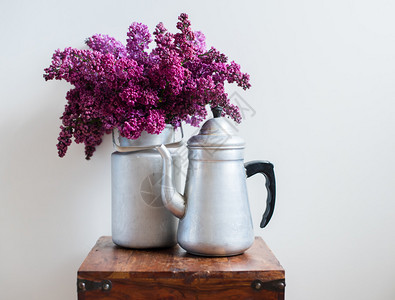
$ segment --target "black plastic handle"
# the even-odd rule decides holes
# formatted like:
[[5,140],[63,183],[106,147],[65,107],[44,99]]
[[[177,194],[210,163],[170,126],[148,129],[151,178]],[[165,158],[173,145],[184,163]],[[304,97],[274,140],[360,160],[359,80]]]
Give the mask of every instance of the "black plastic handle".
[[274,168],[273,164],[267,161],[251,161],[244,164],[246,170],[247,178],[258,173],[260,173],[264,175],[266,179],[267,197],[266,205],[266,209],[263,215],[262,220],[259,227],[264,228],[268,224],[273,214],[275,205],[276,189],[275,181]]

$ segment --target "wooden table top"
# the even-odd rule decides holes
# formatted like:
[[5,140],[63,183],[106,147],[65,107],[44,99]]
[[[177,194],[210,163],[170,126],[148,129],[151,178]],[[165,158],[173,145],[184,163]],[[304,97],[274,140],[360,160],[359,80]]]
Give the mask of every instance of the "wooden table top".
[[79,300],[149,299],[214,299],[218,300],[247,299],[284,300],[285,273],[278,261],[262,239],[257,236],[252,247],[243,254],[229,257],[202,257],[189,254],[177,245],[171,248],[146,250],[125,249],[115,245],[110,236],[102,236],[97,242],[79,269],[77,281]]
[[284,275],[284,270],[276,258],[261,237],[256,237],[253,246],[243,254],[229,257],[207,257],[197,256],[189,254],[178,245],[171,248],[161,249],[143,250],[125,249],[114,244],[110,236],[102,236],[97,242],[81,266],[78,272],[80,274],[87,272],[112,273],[117,273],[117,277],[124,275],[129,277],[131,273],[135,274],[152,272],[157,273],[209,273],[212,277],[215,273],[234,272],[262,272],[262,271]]

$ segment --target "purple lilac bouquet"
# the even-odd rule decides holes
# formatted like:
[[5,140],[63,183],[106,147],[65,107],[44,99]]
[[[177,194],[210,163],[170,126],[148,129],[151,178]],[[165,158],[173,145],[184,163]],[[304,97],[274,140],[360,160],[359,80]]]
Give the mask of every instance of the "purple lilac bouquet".
[[152,38],[146,25],[134,22],[129,28],[126,46],[109,36],[97,34],[88,39],[86,43],[90,49],[82,50],[71,48],[55,51],[51,65],[45,69],[44,80],[63,79],[75,86],[66,95],[67,103],[61,119],[62,124],[57,146],[59,156],[64,157],[73,136],[76,143],[84,143],[86,158],[89,159],[102,140],[102,136],[116,128],[124,138],[137,139],[143,131],[153,134],[159,134],[168,123],[178,128],[182,121],[197,127],[207,116],[206,105],[223,106],[223,113],[237,122],[242,121],[238,107],[230,103],[224,88],[225,81],[236,84],[244,89],[250,88],[249,75],[240,71],[240,66],[233,61],[229,63],[226,56],[214,48],[206,50],[204,34],[192,31],[190,22],[186,14],[180,14],[177,26],[180,32],[173,34],[167,31],[162,23],[158,24],[153,34],[156,46],[151,52],[147,52]]

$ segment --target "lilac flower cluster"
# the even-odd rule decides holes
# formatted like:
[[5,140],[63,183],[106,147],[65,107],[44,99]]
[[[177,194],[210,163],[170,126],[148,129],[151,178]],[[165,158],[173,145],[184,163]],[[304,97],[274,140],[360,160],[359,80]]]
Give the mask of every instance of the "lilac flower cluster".
[[206,105],[224,107],[223,114],[229,116],[237,122],[242,121],[238,107],[230,103],[224,88],[225,81],[236,84],[244,89],[250,88],[249,75],[240,71],[240,66],[233,61],[229,63],[226,56],[214,48],[206,50],[204,34],[192,31],[190,22],[186,14],[180,14],[177,26],[180,32],[173,34],[167,31],[162,23],[158,24],[153,34],[156,46],[151,52],[147,51],[152,38],[146,25],[139,23],[132,23],[127,34],[126,46],[108,35],[95,35],[85,41],[90,50],[82,50],[71,48],[55,51],[51,65],[45,69],[44,79],[65,80],[74,86],[66,95],[67,103],[62,118],[62,124],[57,146],[59,156],[64,157],[73,137],[76,143],[84,143],[86,158],[89,159],[102,140],[102,136],[117,128],[122,136],[132,139],[138,138],[144,130],[152,134],[159,134],[168,123],[178,128],[182,121],[197,127],[207,116]]

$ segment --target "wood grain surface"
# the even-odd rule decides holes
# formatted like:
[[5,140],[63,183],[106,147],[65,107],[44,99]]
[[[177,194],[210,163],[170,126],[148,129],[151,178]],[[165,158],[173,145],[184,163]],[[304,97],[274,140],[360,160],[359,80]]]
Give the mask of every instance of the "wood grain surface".
[[139,250],[127,249],[116,246],[108,235],[99,239],[81,266],[78,272],[78,279],[99,282],[103,280],[110,280],[112,284],[111,291],[78,291],[78,300],[119,299],[260,299],[275,300],[284,299],[284,290],[263,289],[257,290],[252,287],[252,281],[259,280],[263,283],[285,279],[285,271],[262,239],[257,237],[252,247],[243,254],[230,257],[202,257],[189,254],[177,245],[173,248],[150,250]]

